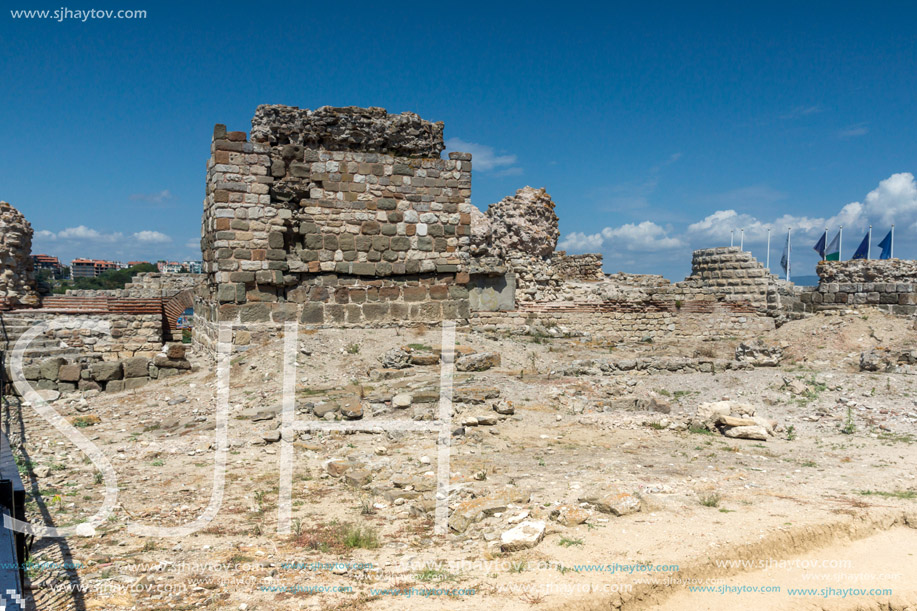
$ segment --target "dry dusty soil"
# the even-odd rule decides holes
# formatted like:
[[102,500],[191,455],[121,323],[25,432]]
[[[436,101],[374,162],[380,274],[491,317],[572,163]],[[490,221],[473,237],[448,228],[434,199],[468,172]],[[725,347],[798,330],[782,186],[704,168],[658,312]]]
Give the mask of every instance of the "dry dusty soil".
[[[36,609],[502,609],[917,609],[917,366],[908,364],[872,372],[859,370],[860,352],[880,348],[892,355],[913,348],[914,322],[865,311],[793,321],[758,339],[784,349],[778,367],[741,367],[733,360],[737,337],[705,342],[612,344],[564,329],[509,336],[457,330],[458,355],[496,353],[500,364],[482,371],[455,371],[449,443],[438,447],[436,431],[405,431],[412,424],[435,424],[441,405],[440,328],[301,332],[296,341],[295,416],[298,421],[356,423],[365,428],[395,419],[406,425],[362,431],[281,431],[284,333],[279,332],[233,356],[229,366],[229,405],[225,479],[214,472],[220,454],[216,365],[202,354],[191,354],[194,371],[122,393],[64,396],[50,405],[99,448],[114,468],[118,493],[114,509],[91,536],[35,539],[28,592]],[[31,522],[65,527],[83,522],[102,507],[106,481],[92,461],[30,406],[12,401],[5,415],[28,493]],[[698,406],[721,400],[748,406],[776,427],[764,440],[732,438],[697,421]],[[293,447],[290,534],[278,533],[283,447]],[[218,512],[196,532],[168,537],[140,536],[132,524],[176,528],[200,518],[214,497]],[[448,534],[436,534],[436,489],[444,446],[448,453]],[[417,364],[401,369],[382,368],[379,356],[404,346]],[[522,525],[534,535],[516,551],[507,532]],[[215,482],[226,482],[222,495],[213,496]]]

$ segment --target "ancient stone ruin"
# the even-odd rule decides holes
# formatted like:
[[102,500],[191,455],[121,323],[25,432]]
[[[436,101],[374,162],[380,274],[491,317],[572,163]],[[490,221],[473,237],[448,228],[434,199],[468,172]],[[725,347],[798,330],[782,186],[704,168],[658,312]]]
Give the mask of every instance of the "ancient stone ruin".
[[[539,325],[559,325],[578,317],[577,322],[624,339],[752,334],[815,310],[818,303],[841,303],[848,284],[827,281],[813,294],[778,279],[748,253],[736,247],[704,249],[694,252],[691,276],[675,284],[659,277],[604,274],[600,254],[569,255],[555,250],[559,236],[555,205],[547,191],[526,186],[482,212],[471,204],[471,155],[454,151],[442,159],[444,126],[409,113],[391,114],[380,108],[328,107],[311,110],[287,106],[259,106],[252,121],[251,136],[216,125],[207,172],[202,231],[205,282],[195,289],[196,342],[212,351],[219,321],[245,326],[294,320],[314,328],[435,323],[445,319],[468,321],[473,327],[514,330]],[[854,303],[880,303],[905,307],[907,290],[877,291],[860,283]]]
[[31,225],[19,211],[6,202],[0,202],[0,301],[9,306],[37,306],[39,302],[33,263],[30,257],[33,232]]
[[227,132],[221,124],[215,128],[204,206],[202,247],[207,284],[202,288],[196,313],[199,321],[279,322],[294,316],[309,324],[355,324],[401,320],[429,321],[468,316],[467,281],[462,256],[469,242],[471,214],[471,166],[469,154],[453,153],[441,160],[443,127],[408,113],[392,116],[381,109],[323,108],[313,111],[284,106],[260,106],[254,114],[251,143],[244,132]]
[[816,290],[802,292],[800,296],[808,311],[821,311],[868,305],[893,314],[910,315],[917,313],[917,261],[896,259],[880,260],[859,260],[823,261],[818,263],[819,284]]

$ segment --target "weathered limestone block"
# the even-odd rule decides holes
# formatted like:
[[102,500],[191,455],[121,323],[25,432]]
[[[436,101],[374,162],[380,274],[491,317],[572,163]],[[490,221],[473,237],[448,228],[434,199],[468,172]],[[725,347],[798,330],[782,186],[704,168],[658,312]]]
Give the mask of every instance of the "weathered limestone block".
[[122,379],[123,371],[121,362],[113,362],[101,361],[92,364],[90,370],[92,379],[99,382],[108,382]]

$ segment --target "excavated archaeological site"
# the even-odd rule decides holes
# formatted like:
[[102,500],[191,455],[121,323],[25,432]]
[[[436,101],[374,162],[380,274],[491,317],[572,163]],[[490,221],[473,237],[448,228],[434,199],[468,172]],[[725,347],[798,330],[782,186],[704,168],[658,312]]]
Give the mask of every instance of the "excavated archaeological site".
[[[796,287],[772,275],[746,251],[714,244],[693,254],[691,275],[683,280],[603,271],[601,255],[557,252],[558,218],[547,190],[525,187],[482,210],[471,204],[473,159],[466,153],[443,154],[443,124],[373,108],[260,106],[248,132],[214,128],[201,225],[202,275],[143,275],[122,290],[40,295],[28,255],[32,227],[13,207],[3,204],[0,284],[7,378],[13,381],[2,418],[24,483],[26,516],[33,526],[72,527],[67,537],[45,536],[36,528],[24,589],[29,609],[583,610],[618,609],[917,609],[917,344],[917,263],[904,260],[821,262],[817,288]],[[190,307],[194,311],[191,343],[182,343],[176,319]]]

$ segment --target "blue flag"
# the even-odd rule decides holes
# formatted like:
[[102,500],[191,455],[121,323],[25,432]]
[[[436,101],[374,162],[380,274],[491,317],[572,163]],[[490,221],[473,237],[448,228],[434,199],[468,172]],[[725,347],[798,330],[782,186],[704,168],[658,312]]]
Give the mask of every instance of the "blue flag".
[[821,258],[825,258],[826,238],[826,233],[823,233],[818,241],[814,246],[814,250],[818,253]]
[[892,233],[890,230],[889,232],[885,237],[878,245],[882,250],[879,259],[891,259]]
[[863,239],[853,256],[852,259],[868,259],[869,241],[869,234],[867,231],[867,235]]
[[789,234],[787,240],[783,254],[780,262],[781,266],[785,273],[785,277],[789,277],[790,272],[788,259],[789,255],[790,241]]

